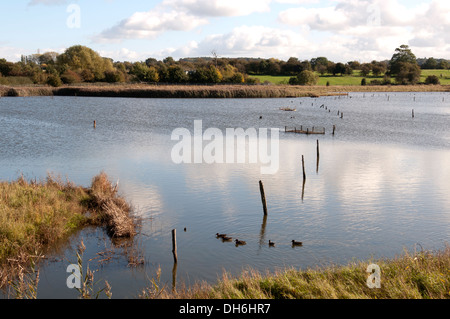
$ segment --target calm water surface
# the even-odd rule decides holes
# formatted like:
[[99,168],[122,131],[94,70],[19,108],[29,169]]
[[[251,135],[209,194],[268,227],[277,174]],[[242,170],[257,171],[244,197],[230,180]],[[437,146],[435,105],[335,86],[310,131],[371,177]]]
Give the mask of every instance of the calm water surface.
[[[123,250],[112,245],[102,230],[88,229],[77,234],[72,242],[62,246],[42,266],[38,293],[41,298],[70,298],[78,295],[66,287],[66,266],[76,261],[75,250],[81,238],[87,246],[85,259],[93,269],[97,269],[96,278],[109,280],[115,298],[134,298],[160,268],[162,284],[188,284],[203,280],[213,283],[225,270],[236,276],[248,267],[263,271],[272,271],[286,267],[304,268],[401,254],[404,249],[442,249],[450,239],[450,93],[352,93],[347,97],[335,97],[283,99],[247,99],[217,100],[84,98],[78,97],[0,98],[0,179],[13,180],[23,173],[28,178],[44,179],[49,172],[88,187],[93,176],[104,170],[114,182],[119,180],[120,189],[143,219],[141,233],[136,239],[139,252],[145,259],[145,265],[137,268],[129,267]],[[175,128],[194,129],[194,120],[202,120],[204,129],[214,127],[225,132],[226,128],[280,128],[280,169],[275,175],[261,175],[260,164],[173,164],[170,151],[177,142],[170,139]],[[310,136],[284,133],[284,126],[325,127],[327,134]],[[218,231],[246,241],[248,245],[237,247],[214,238]],[[179,263],[174,270],[171,251],[171,231],[177,229]],[[263,218],[258,180],[264,183],[269,215]],[[301,160],[304,154],[307,179],[303,190]],[[316,165],[316,139],[320,140],[320,159],[318,172]],[[293,249],[289,244],[292,239],[304,241],[304,246]],[[102,264],[97,253],[104,251],[110,259]],[[279,107],[294,107],[297,112],[282,112]],[[276,242],[276,247],[268,248],[268,239]],[[98,122],[95,131],[91,125],[94,119]],[[336,135],[330,134],[336,124]]]

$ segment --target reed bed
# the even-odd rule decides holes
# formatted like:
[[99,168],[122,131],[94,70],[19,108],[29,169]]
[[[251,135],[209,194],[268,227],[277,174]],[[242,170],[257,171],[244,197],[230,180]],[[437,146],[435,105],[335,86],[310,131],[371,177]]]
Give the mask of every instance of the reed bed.
[[55,88],[43,86],[20,86],[12,87],[0,86],[0,96],[18,96],[22,97],[33,96],[75,96],[98,97],[117,97],[140,98],[272,98],[295,97],[314,97],[334,95],[344,95],[350,92],[450,92],[450,85],[421,85],[361,86],[302,86],[280,85],[152,85],[134,84],[112,85],[93,85],[66,86]]

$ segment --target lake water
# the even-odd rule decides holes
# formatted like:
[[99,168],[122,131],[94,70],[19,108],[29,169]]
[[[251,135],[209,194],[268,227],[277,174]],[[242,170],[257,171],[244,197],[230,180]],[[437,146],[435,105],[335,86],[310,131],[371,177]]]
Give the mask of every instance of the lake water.
[[[161,284],[191,284],[203,280],[213,283],[226,271],[236,276],[249,267],[264,272],[290,267],[303,268],[383,257],[393,257],[407,249],[442,249],[450,240],[450,93],[350,93],[348,97],[264,99],[133,99],[64,97],[0,98],[0,180],[14,180],[21,174],[30,179],[44,179],[49,172],[88,187],[93,176],[104,170],[114,183],[119,180],[119,189],[143,219],[141,231],[136,240],[138,251],[146,260],[143,266],[130,268],[122,249],[114,248],[102,230],[88,229],[76,234],[72,242],[58,248],[54,255],[42,264],[38,295],[42,298],[73,298],[78,292],[66,288],[67,266],[76,262],[75,250],[81,238],[86,245],[85,260],[95,272],[96,280],[109,280],[114,298],[135,298],[161,268]],[[261,164],[174,164],[170,152],[177,142],[170,139],[175,128],[184,128],[194,132],[194,120],[203,120],[203,129],[216,128],[225,133],[227,128],[280,128],[280,163],[278,173],[271,175],[261,175]],[[325,127],[326,135],[285,134],[284,127],[301,127]],[[238,247],[214,238],[217,231],[246,241],[247,245]],[[178,263],[174,270],[171,237],[171,229],[177,229]],[[264,182],[269,216],[264,219],[258,181]],[[303,189],[301,156],[305,156],[306,182]],[[317,171],[316,140],[320,141],[320,160]],[[303,241],[303,247],[291,248],[292,239]],[[101,263],[98,253],[103,251],[109,261]],[[296,112],[280,111],[281,107],[296,108]],[[268,247],[268,239],[276,243],[275,247]],[[333,125],[337,125],[335,135],[331,134]]]

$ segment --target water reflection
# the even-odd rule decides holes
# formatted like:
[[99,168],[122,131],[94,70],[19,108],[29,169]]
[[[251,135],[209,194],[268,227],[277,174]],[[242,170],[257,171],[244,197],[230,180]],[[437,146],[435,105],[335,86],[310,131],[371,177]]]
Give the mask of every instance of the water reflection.
[[[254,100],[144,100],[114,99],[0,99],[0,125],[1,140],[0,177],[7,180],[16,178],[21,171],[29,178],[44,178],[48,171],[59,173],[78,184],[89,185],[92,177],[103,170],[115,181],[119,180],[120,189],[143,219],[139,241],[146,263],[144,267],[128,269],[126,258],[102,266],[97,275],[111,282],[114,297],[127,297],[138,292],[162,268],[161,280],[174,288],[181,282],[189,284],[199,280],[214,282],[224,269],[236,275],[248,265],[262,271],[282,268],[286,266],[311,267],[329,262],[344,263],[354,258],[390,257],[419,242],[424,248],[439,249],[450,237],[450,184],[450,133],[448,129],[450,97],[442,101],[442,95],[425,94],[415,101],[415,119],[411,119],[411,94],[391,94],[389,101],[383,94],[352,94],[352,98],[293,99],[297,111],[294,119],[279,111],[290,99]],[[297,134],[280,134],[280,169],[276,175],[261,175],[260,164],[228,164],[176,165],[171,160],[171,131],[177,127],[191,128],[195,119],[203,119],[204,127],[249,127],[320,126],[327,127],[329,133],[319,138]],[[44,266],[43,296],[72,296],[64,285],[66,276],[64,262]],[[106,244],[99,240],[100,232],[81,234],[89,245],[87,254],[92,257]],[[174,264],[171,252],[171,229],[178,229],[179,262]],[[247,245],[236,248],[233,242],[223,242],[214,238],[217,231],[246,241]],[[264,215],[259,185],[262,179],[269,214]],[[291,239],[303,241],[301,249],[292,250]],[[307,181],[303,179],[302,154],[304,158]],[[92,117],[97,119],[97,129],[92,131]],[[66,250],[66,260],[73,260],[73,254]],[[346,114],[342,120],[336,114],[337,110]],[[276,247],[269,247],[268,240],[276,241]],[[333,137],[330,129],[334,124],[337,129]],[[331,112],[324,112],[323,103]]]

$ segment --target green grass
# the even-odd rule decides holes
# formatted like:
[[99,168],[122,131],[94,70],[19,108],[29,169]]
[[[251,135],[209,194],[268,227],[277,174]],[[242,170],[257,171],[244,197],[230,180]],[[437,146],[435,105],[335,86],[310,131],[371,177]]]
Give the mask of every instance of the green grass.
[[[421,82],[425,82],[426,77],[430,75],[434,75],[438,77],[441,85],[450,85],[450,70],[422,70],[421,77]],[[442,78],[441,76],[442,74]]]
[[[392,259],[370,260],[363,262],[353,262],[345,266],[331,266],[323,268],[300,270],[291,268],[271,274],[264,274],[251,270],[245,271],[239,278],[234,278],[225,273],[219,282],[212,286],[205,283],[189,288],[178,288],[173,292],[155,292],[155,288],[149,288],[142,293],[140,297],[147,298],[153,297],[164,298],[205,299],[446,299],[450,298],[450,247],[447,246],[444,250],[436,252],[424,252],[410,253],[406,252],[401,256]],[[368,266],[373,263],[378,265],[381,269],[380,279],[381,288],[368,288],[367,281],[370,274],[366,272]]]
[[[319,75],[319,80],[318,85],[325,86],[328,81],[331,85],[340,86],[357,86],[361,85],[361,81],[363,77],[360,75],[360,71],[354,71],[354,74],[350,75],[339,76],[327,75]],[[430,75],[434,75],[439,76],[441,85],[450,85],[450,70],[422,70],[421,78],[421,82],[425,82],[426,77]],[[261,75],[256,76],[251,76],[259,79],[261,83],[268,82],[274,84],[288,84],[289,82],[290,76],[279,76]],[[367,82],[368,86],[372,80],[377,80],[382,81],[384,76],[376,76],[370,75],[366,77]]]

